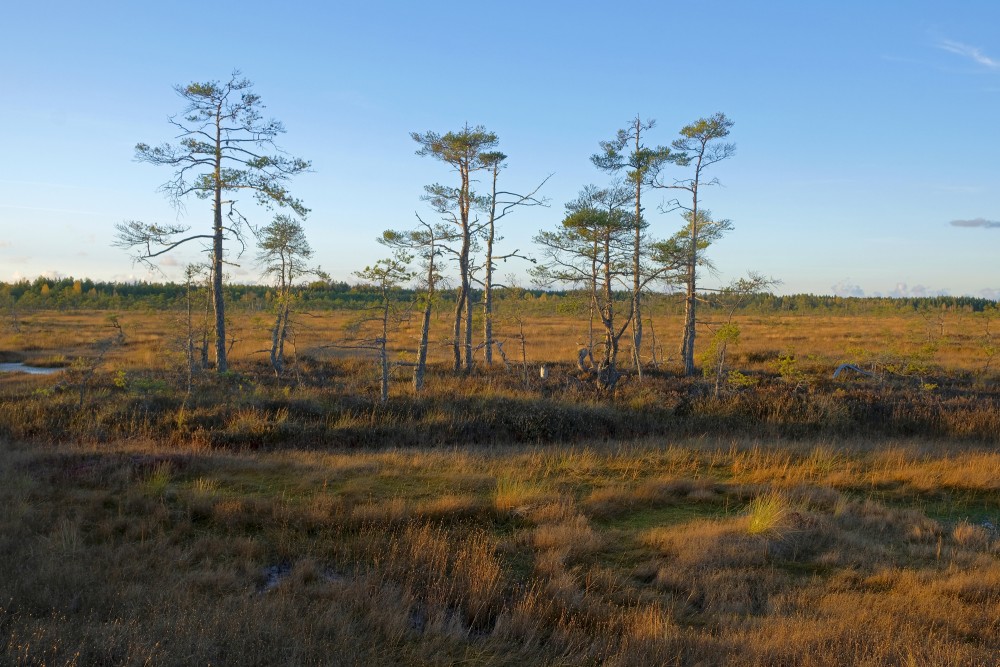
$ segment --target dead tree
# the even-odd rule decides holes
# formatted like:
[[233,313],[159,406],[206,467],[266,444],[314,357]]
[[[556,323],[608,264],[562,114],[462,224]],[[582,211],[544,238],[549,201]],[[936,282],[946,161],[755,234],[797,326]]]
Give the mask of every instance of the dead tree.
[[375,351],[379,361],[381,403],[385,404],[388,400],[388,391],[390,367],[388,355],[388,340],[390,332],[394,330],[406,319],[406,315],[400,312],[392,294],[399,285],[412,279],[415,275],[406,269],[413,257],[398,249],[392,257],[380,260],[361,271],[355,272],[356,276],[373,287],[380,296],[379,303],[349,325],[347,340],[336,347],[369,350]]
[[440,279],[438,268],[440,256],[449,250],[447,244],[456,240],[457,234],[441,223],[434,225],[427,223],[417,215],[419,225],[417,229],[406,231],[386,230],[378,241],[385,246],[408,253],[413,252],[421,259],[424,278],[424,293],[422,297],[422,312],[416,362],[414,366],[413,384],[414,390],[418,392],[422,390],[425,378],[431,317],[436,298],[436,288]]
[[486,366],[492,366],[494,341],[493,334],[494,317],[493,306],[493,297],[495,288],[494,273],[497,262],[505,262],[510,259],[517,258],[534,261],[516,251],[503,254],[495,254],[495,244],[502,239],[497,232],[497,226],[500,221],[519,207],[548,206],[545,200],[537,198],[537,194],[552,175],[548,176],[528,194],[519,194],[498,189],[498,180],[500,172],[506,165],[507,156],[500,152],[490,152],[480,156],[481,161],[487,166],[491,176],[491,191],[484,201],[487,215],[484,232],[485,242],[485,260],[483,266],[483,334],[484,362]]

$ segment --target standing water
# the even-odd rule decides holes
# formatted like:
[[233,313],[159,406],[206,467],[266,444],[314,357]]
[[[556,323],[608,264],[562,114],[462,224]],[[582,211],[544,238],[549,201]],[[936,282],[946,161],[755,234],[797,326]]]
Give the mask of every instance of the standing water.
[[48,368],[29,366],[22,363],[0,363],[0,373],[9,372],[22,372],[30,374],[45,375],[56,373],[62,371],[62,368]]

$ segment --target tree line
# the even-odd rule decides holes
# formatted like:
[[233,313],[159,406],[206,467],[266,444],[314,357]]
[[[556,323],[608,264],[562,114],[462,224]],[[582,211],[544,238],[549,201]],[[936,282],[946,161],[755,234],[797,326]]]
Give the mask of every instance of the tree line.
[[[26,313],[35,309],[160,310],[179,310],[185,306],[185,283],[145,281],[115,282],[68,276],[63,278],[40,277],[12,282],[0,282],[0,309],[18,308]],[[892,315],[943,310],[976,313],[997,311],[997,302],[988,298],[965,296],[897,297],[875,296],[856,297],[804,293],[780,295],[763,292],[751,295],[739,305],[736,312],[746,314],[767,314],[790,313],[845,315]],[[294,296],[301,308],[311,310],[357,310],[369,307],[381,297],[371,284],[330,280],[310,280],[296,286]],[[547,289],[534,287],[510,293],[501,290],[494,297],[501,302],[516,297],[531,315],[577,315],[589,312],[586,291],[567,289]],[[267,310],[272,309],[276,293],[272,285],[256,283],[225,283],[225,300],[230,309],[240,312]],[[657,293],[650,308],[655,315],[683,315],[683,302]],[[405,304],[420,304],[423,293],[419,288],[403,286],[392,291],[392,299]],[[446,291],[436,297],[447,307],[453,307],[455,298],[454,292]],[[721,310],[722,304],[708,302],[702,306],[708,310]],[[482,290],[472,289],[473,303],[482,300]],[[615,297],[623,301],[626,294],[619,292]]]

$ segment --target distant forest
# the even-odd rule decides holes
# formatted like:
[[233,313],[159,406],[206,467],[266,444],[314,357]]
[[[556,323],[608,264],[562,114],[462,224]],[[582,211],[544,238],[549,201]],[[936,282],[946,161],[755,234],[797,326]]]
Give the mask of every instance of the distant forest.
[[[21,310],[46,309],[66,310],[81,309],[107,310],[180,309],[186,307],[188,297],[203,303],[206,298],[206,286],[201,284],[189,287],[182,283],[135,282],[131,283],[98,282],[70,277],[58,279],[38,278],[34,280],[0,284],[0,308]],[[736,310],[742,313],[770,313],[793,312],[836,314],[888,314],[947,309],[968,312],[998,311],[998,302],[989,299],[969,296],[898,297],[848,297],[806,294],[778,295],[763,293],[747,297]],[[298,289],[299,308],[306,310],[355,310],[373,305],[381,299],[375,287],[338,282],[317,281]],[[536,289],[510,289],[497,292],[498,303],[514,298],[522,302],[521,309],[537,314],[574,314],[586,309],[587,294],[582,291],[555,291]],[[256,284],[229,284],[224,287],[227,303],[236,310],[257,311],[270,309],[274,290],[271,286]],[[683,293],[651,293],[648,301],[656,314],[680,314],[684,312]],[[395,293],[399,302],[416,301],[422,291],[398,288]],[[439,297],[443,303],[454,302],[455,292],[445,290]],[[706,302],[705,308],[730,308],[723,299],[721,305]],[[473,290],[474,301],[478,302],[481,294]]]

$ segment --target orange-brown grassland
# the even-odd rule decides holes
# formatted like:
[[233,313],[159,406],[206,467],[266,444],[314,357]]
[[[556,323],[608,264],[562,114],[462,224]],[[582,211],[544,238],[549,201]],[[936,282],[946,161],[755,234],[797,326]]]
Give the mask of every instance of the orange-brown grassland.
[[[285,372],[276,376],[268,361],[270,315],[247,308],[233,312],[230,372],[187,371],[183,311],[33,310],[0,323],[0,361],[62,368],[53,374],[0,373],[0,663],[22,665],[985,665],[1000,664],[1000,364],[987,313],[952,310],[937,312],[735,314],[740,339],[730,342],[720,372],[685,379],[675,364],[681,317],[663,311],[646,328],[645,372],[640,381],[622,351],[623,378],[609,391],[576,367],[577,350],[587,336],[585,316],[536,303],[529,310],[497,309],[506,358],[458,376],[450,371],[446,309],[434,315],[427,385],[418,394],[410,382],[417,317],[391,334],[389,400],[382,404],[375,359],[338,343],[353,313],[334,310],[299,314]],[[700,329],[698,354],[708,367],[712,330]],[[857,369],[832,373],[843,362]]]

